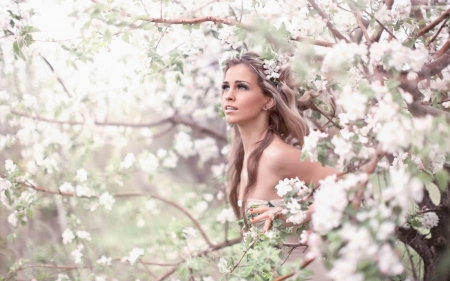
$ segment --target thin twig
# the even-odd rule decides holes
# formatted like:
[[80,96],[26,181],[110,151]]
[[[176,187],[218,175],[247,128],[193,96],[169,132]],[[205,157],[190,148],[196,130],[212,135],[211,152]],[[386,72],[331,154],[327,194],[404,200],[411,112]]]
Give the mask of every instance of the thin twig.
[[414,280],[418,280],[416,272],[416,269],[414,263],[413,258],[410,252],[409,247],[408,245],[405,245],[406,251],[409,257],[412,269],[413,276]]
[[240,259],[239,260],[234,266],[231,270],[230,273],[231,273],[238,267],[242,260],[245,256],[246,254],[253,246],[259,239],[259,234],[258,236],[254,238],[254,239],[250,244],[248,247],[243,253]]
[[65,85],[50,63],[45,57],[40,54],[38,55],[44,60],[47,65],[55,75],[58,81],[63,88],[63,89],[70,99],[72,96],[69,92]]
[[443,28],[446,24],[449,18],[450,17],[447,17],[436,33],[430,40],[426,46],[428,47],[437,37],[439,35]]
[[[197,219],[194,218],[185,208],[178,204],[172,201],[157,195],[140,192],[125,192],[123,193],[115,193],[111,195],[115,198],[134,197],[149,197],[163,202],[174,207],[180,211],[189,218],[196,228],[197,228],[207,244],[211,247],[215,246],[209,239]],[[33,189],[37,191],[52,194],[70,197],[77,197],[75,193],[69,192],[65,192],[57,191],[35,186],[35,185],[29,182],[23,182],[22,184],[29,188]],[[77,196],[80,198],[93,198],[97,199],[99,197],[95,195],[93,196]]]
[[162,31],[161,35],[158,40],[155,46],[155,50],[157,49],[159,44],[161,41],[167,30],[170,26],[171,25],[167,25],[163,32]]
[[[391,37],[397,40],[398,40],[394,34],[381,22],[373,16],[372,16],[366,11],[364,11],[365,13],[375,19],[375,20],[382,28],[383,29],[387,32],[388,32]],[[371,39],[372,40],[374,40],[373,35]]]
[[142,0],[139,0],[143,7],[148,17],[149,16],[151,15],[149,14],[145,5]]

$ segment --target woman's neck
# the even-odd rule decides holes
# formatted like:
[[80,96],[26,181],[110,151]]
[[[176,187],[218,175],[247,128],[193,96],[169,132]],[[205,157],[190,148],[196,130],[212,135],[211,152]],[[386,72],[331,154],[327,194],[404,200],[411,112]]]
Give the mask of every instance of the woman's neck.
[[245,155],[249,155],[253,150],[254,149],[256,144],[263,139],[266,134],[268,130],[268,124],[264,126],[251,126],[253,125],[245,126],[238,126],[239,131],[242,141]]

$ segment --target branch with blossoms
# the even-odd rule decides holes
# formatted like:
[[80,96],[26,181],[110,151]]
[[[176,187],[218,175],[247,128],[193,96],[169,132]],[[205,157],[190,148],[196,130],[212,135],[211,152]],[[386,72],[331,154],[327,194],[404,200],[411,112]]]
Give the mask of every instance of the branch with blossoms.
[[[187,117],[181,116],[175,113],[175,114],[171,116],[155,122],[145,123],[137,123],[115,122],[109,122],[93,121],[94,126],[112,126],[123,127],[140,128],[144,128],[155,127],[167,124],[177,125],[180,124],[188,126],[201,133],[209,135],[220,141],[226,141],[227,139],[225,135],[218,132],[210,128],[203,126],[199,124]],[[15,115],[32,119],[38,121],[57,124],[80,125],[85,125],[89,122],[84,121],[56,120],[34,115],[29,114],[21,112],[14,110],[9,111]]]
[[[200,224],[186,209],[180,205],[172,201],[157,195],[140,192],[124,192],[122,193],[114,193],[110,195],[114,198],[141,197],[149,197],[163,202],[174,207],[180,211],[191,220],[194,225],[200,232],[205,241],[210,247],[214,246],[213,244],[207,236]],[[63,192],[59,190],[57,191],[35,186],[35,185],[29,182],[24,182],[20,183],[27,187],[37,191],[45,193],[70,197],[77,197],[91,199],[97,199],[101,196],[91,195],[87,195],[77,196],[77,194],[70,192]],[[0,175],[0,177],[5,178],[4,176]]]
[[[226,240],[220,243],[213,244],[210,240],[201,226],[198,220],[193,217],[186,209],[177,203],[160,196],[142,192],[121,192],[110,194],[111,198],[149,197],[153,199],[158,200],[179,210],[187,217],[198,230],[208,247],[192,256],[194,257],[201,257],[236,244],[241,241],[241,237]],[[16,183],[25,187],[45,194],[58,195],[66,197],[76,197],[86,199],[98,199],[102,196],[92,195],[83,195],[79,196],[73,192],[69,192],[58,190],[52,190],[47,188],[39,187],[28,181],[18,182]],[[85,265],[81,266],[75,265],[38,264],[37,264],[30,264],[18,267],[15,271],[16,272],[30,268],[50,268],[70,270],[85,269],[92,269],[95,265]],[[173,267],[155,280],[163,280],[175,272],[180,265],[186,261],[184,260],[174,263],[166,263],[154,262],[142,260],[138,257],[135,262],[139,264],[166,267]],[[123,262],[124,258],[111,258],[111,261],[119,261]],[[6,176],[0,175],[0,179],[6,179]]]

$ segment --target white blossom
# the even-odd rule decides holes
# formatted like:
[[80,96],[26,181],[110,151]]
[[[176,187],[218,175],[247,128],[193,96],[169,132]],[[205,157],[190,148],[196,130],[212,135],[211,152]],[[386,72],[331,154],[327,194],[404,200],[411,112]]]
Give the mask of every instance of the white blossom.
[[134,265],[139,258],[144,255],[144,249],[138,248],[133,248],[131,252],[130,251],[129,256],[125,257],[122,258],[121,261],[124,262],[128,261],[131,265]]
[[198,139],[194,141],[194,147],[195,149],[198,153],[200,157],[200,162],[204,163],[210,159],[217,157],[219,153],[216,141],[212,138],[208,137],[202,139]]
[[77,246],[77,249],[76,249],[71,252],[71,256],[73,256],[74,260],[75,263],[77,264],[81,262],[81,259],[83,256],[82,250],[84,249],[84,246],[80,244],[80,245]]
[[180,155],[185,158],[192,156],[196,154],[196,152],[194,148],[194,144],[191,139],[190,135],[184,132],[179,132],[175,135],[174,140],[174,148],[176,152]]
[[68,275],[66,274],[60,273],[57,275],[57,279],[54,281],[70,281],[70,279]]
[[84,239],[88,241],[91,241],[91,236],[89,232],[85,231],[77,231],[76,234],[76,236],[80,238],[80,239]]
[[237,28],[233,26],[226,25],[226,26],[220,29],[219,30],[219,36],[218,34],[219,39],[221,39],[223,44],[228,44],[234,49],[235,49],[240,45],[240,41],[237,35],[236,34]]
[[147,157],[143,158],[141,158],[139,162],[142,170],[147,173],[151,173],[155,172],[159,165],[159,160],[155,155],[150,153]]
[[64,181],[64,185],[63,183],[59,188],[60,192],[67,193],[74,193],[75,189],[71,183],[65,182]]
[[12,185],[10,181],[8,179],[4,178],[0,178],[0,192],[10,189]]
[[337,104],[341,106],[344,110],[349,121],[353,121],[364,118],[366,114],[366,105],[368,100],[367,96],[362,94],[358,91],[352,89],[350,86],[346,85],[340,93],[337,98]]
[[182,236],[185,238],[193,238],[197,237],[197,233],[195,228],[191,227],[187,227],[182,230]]
[[391,236],[394,232],[395,228],[395,224],[391,221],[386,221],[381,224],[381,225],[377,230],[377,239],[384,241],[385,240]]
[[99,198],[99,204],[103,206],[107,210],[111,210],[116,200],[115,200],[114,196],[113,196],[108,192],[104,192]]
[[150,211],[151,214],[156,216],[157,215],[160,213],[160,209],[157,206],[154,200],[152,199],[150,199],[146,201],[145,205],[146,209]]
[[66,229],[62,234],[63,242],[63,244],[68,244],[72,242],[73,240],[74,238],[75,240],[75,235],[70,229]]
[[225,208],[217,215],[216,220],[221,223],[224,224],[227,222],[234,222],[236,219],[233,210],[230,208]]
[[310,231],[305,230],[304,229],[300,235],[300,240],[299,242],[306,245],[308,242]]
[[8,219],[7,219],[10,224],[15,227],[17,226],[18,219],[17,216],[17,211],[16,211],[12,213],[8,216]]
[[422,226],[428,229],[430,229],[437,226],[439,222],[439,218],[436,214],[435,212],[428,212],[422,215],[424,216],[420,219]]
[[120,167],[124,169],[129,169],[135,162],[135,157],[133,153],[128,153],[123,161],[122,163],[121,161]]
[[92,196],[91,190],[86,186],[81,185],[77,185],[75,191],[76,189],[76,195],[79,197],[88,197]]
[[318,157],[317,147],[319,140],[328,136],[326,133],[321,132],[318,130],[311,130],[308,135],[304,137],[304,143],[302,147],[302,152],[304,153],[306,152],[310,161],[314,162],[318,161],[317,157]]
[[163,161],[162,165],[167,168],[175,168],[177,164],[178,160],[178,158],[174,152],[173,151],[169,151],[169,152]]
[[266,74],[266,79],[272,79],[270,78],[277,79],[278,79],[280,75],[279,74],[280,66],[277,65],[277,60],[273,60],[273,59],[271,60],[264,60],[263,63],[264,70],[264,74]]
[[83,169],[78,169],[80,170],[77,170],[76,180],[80,181],[78,182],[83,182],[87,180],[88,176],[88,175],[87,171]]
[[395,254],[390,245],[386,244],[384,244],[381,248],[378,254],[379,257],[378,262],[378,267],[381,272],[386,275],[397,275],[402,273],[404,268],[398,256]]
[[277,191],[278,196],[282,197],[286,195],[288,192],[292,191],[292,187],[290,184],[289,180],[286,179],[282,181],[280,179],[279,183],[274,187],[278,190]]
[[17,166],[15,165],[13,161],[8,159],[9,160],[5,160],[5,168],[8,173],[13,173],[17,170]]
[[286,219],[286,222],[292,222],[294,224],[301,224],[305,222],[306,218],[306,213],[300,210],[301,211],[299,211],[293,215]]
[[101,264],[107,265],[111,265],[112,259],[111,257],[107,257],[103,255],[100,257],[101,258],[97,260],[96,263]]

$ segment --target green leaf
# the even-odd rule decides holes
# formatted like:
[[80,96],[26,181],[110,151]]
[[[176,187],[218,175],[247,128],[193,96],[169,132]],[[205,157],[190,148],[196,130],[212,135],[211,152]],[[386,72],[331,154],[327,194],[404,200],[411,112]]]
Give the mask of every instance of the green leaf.
[[103,36],[105,42],[111,42],[112,38],[112,34],[110,30],[108,29],[106,29]]
[[26,60],[26,59],[24,55],[21,50],[17,41],[16,40],[13,44],[13,47],[14,55],[19,57],[23,59],[25,62]]
[[24,32],[28,33],[39,32],[41,31],[37,28],[33,26],[26,26],[22,29],[24,29]]
[[128,32],[124,32],[122,36],[122,40],[127,43],[131,43],[129,41],[129,33]]
[[32,219],[34,215],[34,211],[32,209],[28,208],[27,211],[27,217],[31,219]]
[[444,191],[447,187],[447,184],[450,178],[448,174],[445,170],[436,173],[436,180],[440,189]]
[[388,89],[396,89],[400,84],[401,83],[397,80],[389,80],[385,82],[385,86],[386,85]]

